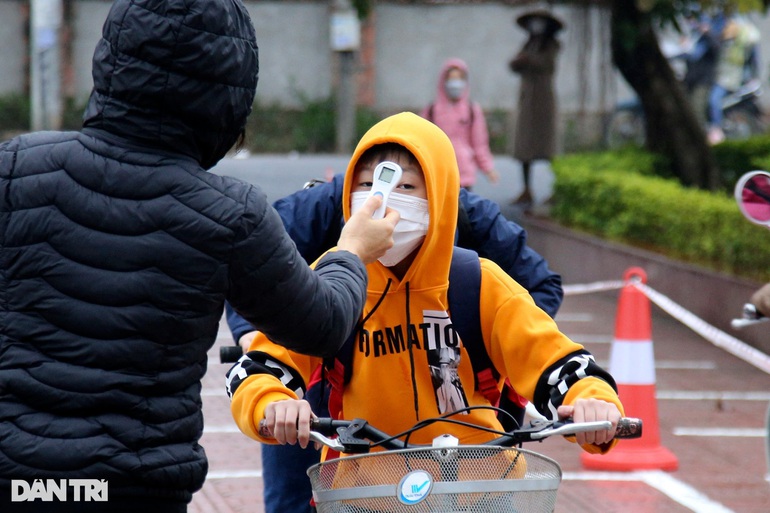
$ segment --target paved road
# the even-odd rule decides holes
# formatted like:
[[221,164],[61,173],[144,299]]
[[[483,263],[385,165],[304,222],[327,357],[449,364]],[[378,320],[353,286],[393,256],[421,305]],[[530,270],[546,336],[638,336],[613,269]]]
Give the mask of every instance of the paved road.
[[[770,376],[709,343],[657,308],[653,307],[653,336],[656,372],[655,399],[658,406],[660,443],[676,455],[680,466],[677,471],[589,472],[582,467],[577,447],[561,439],[553,439],[531,447],[558,460],[565,472],[555,513],[623,512],[628,513],[764,513],[770,510],[770,483],[766,482],[765,415],[770,397]],[[259,445],[238,432],[230,416],[223,381],[227,366],[218,363],[218,346],[233,343],[223,322],[217,344],[210,353],[210,367],[203,384],[205,428],[202,442],[210,459],[210,473],[204,488],[196,494],[190,508],[190,513],[263,513]],[[556,319],[563,331],[595,354],[600,363],[606,362],[612,344],[618,291],[567,296]],[[257,178],[272,199],[293,191],[308,178],[323,177],[327,165],[336,171],[343,171],[344,159],[332,157],[308,158],[263,157],[251,160],[227,160],[216,171],[249,179]],[[506,204],[513,195],[500,187],[491,189],[490,196]],[[504,177],[503,185],[516,186],[516,177]],[[477,191],[485,194],[488,189],[482,178]],[[634,415],[634,404],[626,404],[628,415]]]
[[[223,160],[212,170],[216,173],[235,177],[260,185],[270,200],[273,201],[301,189],[304,183],[311,179],[328,179],[335,174],[345,172],[349,158],[337,155],[262,155],[245,158],[228,158]],[[510,217],[519,216],[518,212],[510,206],[510,201],[520,194],[523,184],[519,165],[511,157],[495,156],[495,162],[500,178],[499,184],[490,184],[483,175],[479,175],[474,191],[501,204],[504,213]],[[543,200],[549,195],[553,176],[546,162],[537,161],[533,167],[533,187],[536,200]]]

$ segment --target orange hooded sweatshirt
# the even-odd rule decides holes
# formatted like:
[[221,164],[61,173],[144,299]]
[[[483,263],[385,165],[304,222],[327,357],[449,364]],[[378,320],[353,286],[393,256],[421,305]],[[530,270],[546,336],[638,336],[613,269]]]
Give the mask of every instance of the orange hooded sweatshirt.
[[[350,190],[356,163],[366,149],[382,143],[399,143],[416,156],[425,176],[430,218],[427,236],[402,281],[378,261],[367,267],[369,281],[362,323],[355,335],[351,379],[344,389],[341,412],[331,412],[342,419],[364,418],[377,428],[394,435],[418,422],[461,407],[490,404],[474,385],[474,372],[468,355],[452,325],[447,296],[449,271],[458,211],[459,175],[451,141],[437,126],[413,114],[401,112],[376,124],[362,137],[348,165],[343,194],[345,220],[350,216]],[[585,349],[562,334],[552,319],[534,303],[527,291],[490,260],[481,258],[481,328],[486,349],[503,381],[507,376],[517,392],[534,403],[543,414],[554,417],[557,405],[570,404],[580,397],[591,397],[614,403],[624,412],[608,375]],[[257,427],[269,402],[302,397],[313,372],[324,362],[318,358],[296,354],[269,341],[263,334],[257,334],[247,355],[259,365],[236,365],[228,375],[228,392],[232,396],[231,410],[236,423],[245,434],[262,442],[273,442],[260,436]],[[468,444],[483,442],[495,436],[471,427],[439,422],[418,431],[409,438],[413,443],[428,443],[439,434],[450,433]],[[493,410],[480,409],[457,417],[461,420],[493,429],[502,429]],[[584,446],[588,452],[604,452],[610,447]]]

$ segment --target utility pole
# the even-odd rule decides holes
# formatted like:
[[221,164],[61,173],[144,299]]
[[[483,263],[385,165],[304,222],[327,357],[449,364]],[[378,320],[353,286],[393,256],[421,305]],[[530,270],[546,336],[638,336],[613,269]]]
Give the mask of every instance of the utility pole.
[[62,22],[62,0],[31,0],[30,21],[30,59],[31,127],[33,131],[46,130],[57,130],[61,128],[62,116],[60,60],[61,60],[59,40]]
[[332,0],[332,9],[330,21],[330,40],[331,48],[336,54],[339,67],[336,95],[336,149],[337,153],[347,154],[352,152],[355,134],[356,102],[357,97],[355,75],[356,52],[360,46],[360,23],[356,11],[352,6],[349,0]]

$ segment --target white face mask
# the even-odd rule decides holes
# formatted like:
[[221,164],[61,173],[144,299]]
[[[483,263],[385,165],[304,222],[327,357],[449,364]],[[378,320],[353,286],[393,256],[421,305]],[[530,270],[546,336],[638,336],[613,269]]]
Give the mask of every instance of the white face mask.
[[[415,250],[423,241],[427,232],[429,224],[428,200],[394,192],[389,195],[388,206],[399,212],[400,218],[393,232],[394,244],[379,260],[384,266],[389,267],[396,265]],[[370,193],[365,191],[351,193],[351,212],[354,213],[358,211],[368,198]]]
[[444,85],[445,91],[448,97],[453,100],[458,100],[462,95],[466,87],[467,83],[465,80],[458,78],[454,78],[446,80]]

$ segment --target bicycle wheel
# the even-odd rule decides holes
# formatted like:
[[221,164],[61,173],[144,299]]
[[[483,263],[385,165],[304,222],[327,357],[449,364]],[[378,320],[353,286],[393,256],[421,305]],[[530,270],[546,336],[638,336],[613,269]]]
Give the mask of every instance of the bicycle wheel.
[[726,138],[739,140],[748,138],[754,135],[760,134],[764,132],[765,128],[762,122],[754,112],[747,108],[736,107],[725,112],[723,123],[723,128]]
[[538,453],[514,448],[479,446],[462,446],[451,448],[433,448],[387,451],[330,460],[311,467],[308,472],[318,513],[552,513],[555,506],[557,490],[561,480],[561,469],[555,461]]

